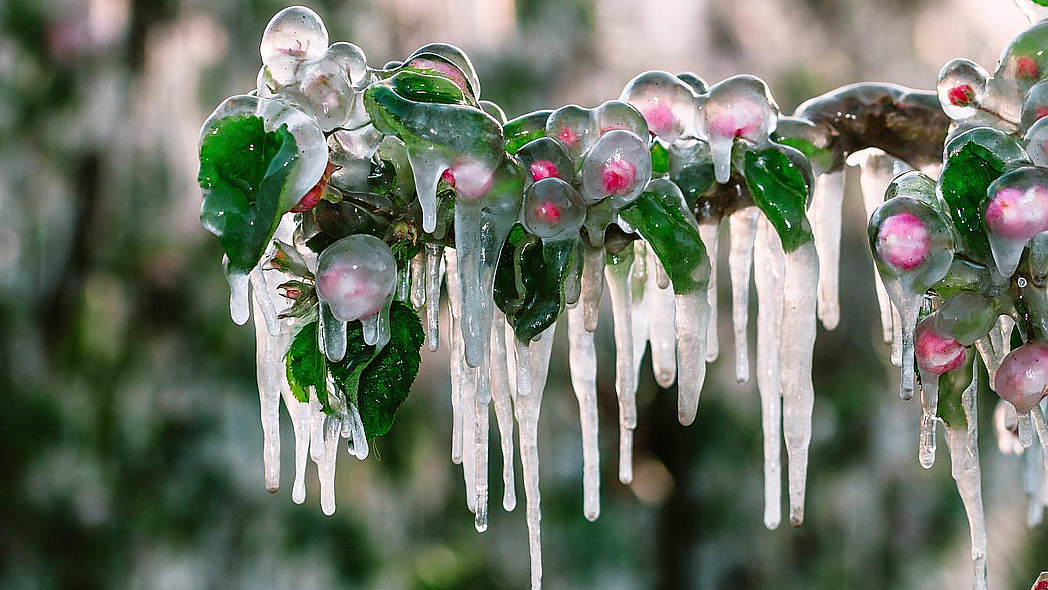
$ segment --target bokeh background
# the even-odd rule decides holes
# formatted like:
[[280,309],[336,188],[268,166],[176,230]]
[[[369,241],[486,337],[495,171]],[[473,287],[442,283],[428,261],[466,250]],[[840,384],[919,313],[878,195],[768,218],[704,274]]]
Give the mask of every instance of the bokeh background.
[[[493,506],[489,532],[477,534],[465,505],[460,470],[449,462],[451,420],[446,352],[424,355],[422,372],[391,433],[375,443],[373,456],[363,464],[342,453],[337,474],[337,513],[322,517],[312,464],[306,504],[290,502],[290,425],[284,421],[284,486],[276,496],[264,492],[252,330],[230,322],[218,243],[199,227],[195,153],[199,125],[221,98],[251,89],[259,66],[258,45],[265,23],[284,3],[270,0],[0,0],[0,588],[254,589],[259,588],[464,589],[525,588],[529,577],[523,505],[511,514],[499,509],[501,458],[492,446]],[[815,354],[816,407],[805,526],[764,530],[759,405],[754,385],[735,385],[730,366],[730,328],[722,324],[722,356],[711,368],[696,423],[688,429],[676,424],[675,392],[659,390],[650,375],[641,380],[636,482],[628,488],[617,483],[611,321],[599,327],[603,514],[595,524],[582,519],[580,434],[562,334],[558,334],[540,431],[546,587],[552,589],[961,588],[970,586],[967,525],[942,446],[936,467],[926,472],[916,462],[918,406],[900,401],[880,333],[855,174],[846,199],[841,282],[844,317],[836,331],[819,333]],[[1008,39],[1026,26],[1024,15],[1008,0],[605,0],[310,0],[335,40],[355,41],[378,66],[432,40],[455,43],[470,53],[480,72],[486,98],[502,105],[510,115],[573,102],[588,106],[616,97],[625,82],[643,69],[693,70],[712,82],[739,72],[766,78],[784,111],[842,84],[873,79],[931,89],[941,64],[953,57],[970,57],[990,68]],[[994,398],[983,391],[981,431],[992,589],[1026,589],[1048,562],[1048,531],[1028,529],[1017,459],[997,453],[989,421]],[[721,274],[721,305],[728,305],[726,274]]]

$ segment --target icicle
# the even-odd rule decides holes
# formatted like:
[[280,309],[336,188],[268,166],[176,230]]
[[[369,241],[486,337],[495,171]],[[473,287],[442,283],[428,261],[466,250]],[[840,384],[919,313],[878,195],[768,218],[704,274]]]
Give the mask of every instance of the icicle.
[[735,374],[738,383],[745,383],[749,380],[748,324],[748,314],[750,271],[752,263],[754,242],[756,234],[759,211],[756,207],[747,207],[729,216],[730,247],[728,261],[732,293],[732,317],[735,351]]
[[321,495],[321,507],[325,515],[332,515],[335,510],[334,476],[337,453],[337,444],[341,431],[340,419],[325,414],[315,392],[313,392],[310,399],[309,406],[311,414],[311,435],[310,455],[317,466]]
[[439,331],[438,327],[440,292],[444,273],[443,258],[443,246],[432,244],[425,244],[426,266],[426,281],[425,285],[426,297],[427,345],[430,351],[434,352],[438,349],[439,341]]
[[488,479],[489,405],[488,401],[483,401],[478,397],[475,401],[475,435],[474,439],[475,451],[475,527],[478,532],[486,531],[488,524],[488,510],[489,488]]
[[[817,254],[813,242],[808,242],[785,255],[784,296],[782,323],[782,336],[779,349],[783,399],[783,429],[787,452],[791,524],[798,527],[803,521],[808,452],[811,436],[814,395],[811,377],[813,348],[816,331],[816,297],[810,286],[817,284],[819,271]],[[910,330],[911,369],[912,371],[912,326]]]
[[506,511],[512,511],[516,504],[513,462],[514,453],[513,430],[513,412],[511,400],[511,388],[506,345],[506,319],[503,313],[496,308],[494,312],[491,352],[491,390],[500,437],[503,462],[503,481],[504,487],[503,506]]
[[718,327],[717,281],[718,251],[720,224],[720,218],[715,221],[707,223],[702,223],[698,226],[700,237],[704,245],[711,264],[711,272],[707,289],[710,309],[706,340],[706,362],[713,362],[719,354]]
[[890,304],[891,314],[891,320],[892,333],[891,338],[890,361],[893,366],[901,367],[902,363],[902,320],[898,310],[894,304]]
[[379,312],[373,315],[361,318],[362,331],[364,342],[369,345],[375,346],[377,351],[380,351],[388,342],[390,338],[390,324],[389,315],[392,298],[387,298],[383,304]]
[[249,275],[229,268],[228,257],[223,256],[222,264],[226,279],[230,289],[230,315],[235,324],[239,325],[243,325],[248,321],[250,313],[249,288]]
[[369,446],[367,438],[357,406],[349,401],[344,407],[342,415],[343,431],[343,436],[349,440],[348,449],[349,454],[355,457],[359,460],[365,460],[369,454]]
[[263,438],[264,480],[266,490],[273,494],[279,489],[280,471],[280,447],[279,414],[281,386],[285,371],[283,355],[290,341],[290,334],[285,324],[281,323],[276,337],[270,336],[265,324],[260,318],[262,314],[257,289],[254,299],[254,318],[256,342],[256,373],[260,402],[260,408]]
[[588,331],[596,331],[599,315],[599,305],[602,293],[604,280],[603,273],[605,262],[605,255],[603,247],[595,247],[583,240],[584,258],[582,276],[581,302],[585,313],[585,326]]
[[[518,395],[514,400],[514,409],[519,429],[519,441],[526,502],[526,517],[529,534],[529,549],[531,564],[532,589],[537,590],[541,588],[542,571],[540,526],[541,518],[537,441],[538,435],[538,422],[545,377],[555,328],[554,324],[543,333],[538,342],[533,343],[529,357],[532,374],[535,379],[531,384],[532,392],[526,396]],[[517,358],[517,364],[521,364],[522,359]]]
[[397,280],[394,298],[399,301],[410,302],[411,284],[411,275],[410,264],[402,268],[397,273]]
[[458,276],[454,249],[446,249],[444,254],[448,291],[450,325],[448,331],[449,352],[453,419],[452,440],[452,463],[457,464],[462,464],[463,448],[463,382],[468,378],[464,358],[459,320],[461,312],[461,292],[458,287]]
[[630,298],[630,272],[633,258],[632,251],[625,251],[612,257],[613,262],[607,265],[604,272],[611,298],[616,352],[616,390],[619,408],[620,449],[619,464],[619,478],[622,483],[627,485],[632,482],[632,436],[637,424],[636,400],[637,376],[633,363],[633,341]]
[[249,281],[253,295],[253,299],[256,305],[255,309],[256,313],[260,313],[264,319],[269,335],[274,337],[278,335],[280,330],[280,324],[272,297],[272,291],[269,287],[262,270],[261,266],[256,266],[249,274]]
[[971,539],[971,551],[974,573],[974,582],[973,587],[977,590],[986,590],[986,559],[987,541],[981,489],[981,471],[979,463],[977,439],[978,435],[977,397],[978,387],[978,370],[973,372],[972,382],[962,394],[962,404],[968,426],[964,429],[952,428],[947,424],[946,430],[951,458],[951,472],[955,481],[969,520]]
[[1031,411],[1033,424],[1041,444],[1041,453],[1044,463],[1044,468],[1048,473],[1048,424],[1046,424],[1045,416],[1040,403],[1034,405]]
[[826,330],[833,330],[838,324],[840,315],[839,294],[839,278],[841,219],[845,176],[843,168],[838,171],[817,175],[812,206],[813,224],[813,232],[819,259],[818,308],[818,316]]
[[678,381],[678,419],[681,424],[687,426],[694,421],[706,371],[706,338],[710,312],[708,293],[704,291],[696,291],[685,295],[674,294],[675,322],[675,332],[677,343]]
[[[460,387],[461,394],[460,407],[460,412],[462,416],[462,429],[461,438],[463,447],[461,465],[462,463],[467,508],[472,512],[477,512],[476,503],[477,496],[476,489],[477,474],[476,469],[476,413],[475,409],[476,397],[476,385],[477,369],[470,367],[463,361],[461,368],[463,378]],[[466,445],[472,443],[471,447]]]
[[676,361],[675,320],[672,290],[666,287],[658,287],[658,258],[649,248],[648,257],[649,267],[655,268],[656,272],[649,271],[646,297],[649,301],[650,322],[649,333],[652,353],[651,357],[653,372],[657,383],[664,388],[670,388],[676,379],[677,359]]
[[596,383],[596,356],[593,333],[584,329],[584,309],[580,303],[567,309],[569,352],[569,363],[572,386],[579,404],[580,423],[582,434],[583,466],[584,516],[591,521],[597,520],[600,513],[600,487],[597,402]]
[[516,361],[515,367],[516,367],[515,381],[516,385],[515,391],[517,395],[524,396],[529,396],[531,391],[530,352],[530,342],[522,342],[516,338],[514,333],[512,340],[514,347],[514,353]]
[[295,477],[292,492],[292,500],[299,505],[305,501],[305,475],[309,451],[311,434],[310,427],[312,411],[308,402],[300,402],[294,397],[286,378],[285,372],[281,379],[280,390],[285,408],[291,420],[295,437]]
[[922,413],[920,421],[919,448],[919,462],[923,468],[928,469],[932,467],[935,461],[936,445],[936,426],[938,421],[937,414],[939,375],[921,370],[921,393]]
[[764,523],[769,530],[777,529],[781,521],[781,387],[778,350],[781,333],[783,306],[782,285],[785,261],[778,237],[766,218],[760,216],[757,230],[754,257],[754,279],[758,302],[757,331],[757,356],[756,365],[757,385],[761,398],[764,465],[765,502]]
[[415,180],[416,190],[423,215],[423,230],[428,233],[433,233],[437,224],[437,200],[436,191],[438,183],[444,171],[449,167],[447,162],[442,158],[435,157],[431,150],[426,150],[424,146],[417,149],[409,145],[406,154]]
[[670,280],[667,272],[661,262],[656,256],[651,256],[655,263],[655,269],[657,285],[661,289],[667,289],[670,285]]
[[426,255],[425,251],[419,251],[417,255],[411,260],[410,269],[410,299],[412,307],[417,311],[421,310],[425,304],[427,291],[426,290],[427,285],[426,278]]
[[633,373],[635,382],[639,383],[640,371],[649,338],[651,314],[651,301],[648,285],[647,244],[642,240],[633,241],[634,252],[634,258],[630,281],[630,295],[633,362]]
[[[1001,358],[997,353],[991,337],[983,336],[975,341],[976,348],[980,355],[987,370],[990,385],[996,382],[996,372],[1000,365]],[[991,329],[991,335],[998,331],[995,329]]]
[[1029,411],[1024,413],[1017,413],[1017,432],[1020,443],[1024,449],[1032,446],[1035,432],[1034,433],[1033,418]]
[[[883,203],[886,189],[896,175],[908,170],[909,166],[878,149],[872,148],[851,154],[847,164],[860,166],[860,185],[867,222],[875,210]],[[889,297],[878,272],[874,270],[874,275],[884,343],[893,342],[893,311]],[[893,361],[896,367],[901,365]]]
[[319,322],[320,340],[319,344],[328,360],[332,362],[339,362],[344,358],[347,348],[347,323],[340,321],[334,317],[327,303],[320,302]]

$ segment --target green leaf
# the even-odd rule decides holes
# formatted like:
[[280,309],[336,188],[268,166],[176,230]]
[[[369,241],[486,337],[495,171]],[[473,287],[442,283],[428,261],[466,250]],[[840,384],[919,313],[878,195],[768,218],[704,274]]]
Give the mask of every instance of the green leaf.
[[263,120],[258,116],[230,116],[219,121],[201,143],[198,181],[203,191],[201,222],[206,229],[217,236],[229,259],[231,268],[244,272],[250,271],[259,262],[284,212],[280,209],[281,194],[296,163],[297,144],[285,125],[272,132],[265,132]]
[[510,120],[503,125],[505,140],[505,150],[514,155],[521,147],[534,140],[545,136],[546,123],[552,111],[548,110],[541,110],[523,115]]
[[834,162],[835,156],[831,150],[816,146],[814,142],[806,138],[800,137],[791,137],[775,136],[773,138],[776,143],[793,148],[801,152],[808,160],[814,164],[818,164],[820,168],[825,170],[830,168]]
[[313,321],[302,326],[293,339],[290,347],[285,356],[286,372],[289,385],[295,398],[301,402],[309,402],[310,392],[315,391],[318,399],[327,412],[328,404],[326,383],[327,365],[326,359],[319,349],[318,338],[318,321]]
[[515,224],[503,246],[495,276],[494,299],[496,304],[505,314],[518,339],[527,342],[540,334],[557,320],[563,311],[565,303],[565,284],[570,270],[580,257],[578,238],[566,240],[543,240],[527,232],[520,224]]
[[944,420],[951,429],[964,429],[967,425],[967,420],[962,405],[962,394],[972,382],[975,356],[969,347],[967,354],[967,360],[962,366],[938,377],[939,383],[937,415]]
[[364,429],[369,438],[377,438],[387,433],[394,422],[395,413],[407,398],[418,371],[421,360],[420,349],[424,341],[424,331],[416,313],[408,304],[393,301],[390,311],[391,338],[384,348],[375,355],[374,347],[364,344],[360,322],[351,322],[348,334],[347,356],[331,368],[332,378],[350,401],[355,401],[361,416]]
[[669,152],[661,142],[656,140],[652,144],[650,149],[652,164],[652,176],[658,176],[668,174],[669,170]]
[[813,188],[811,168],[800,151],[785,146],[775,146],[759,151],[747,151],[744,156],[744,176],[753,201],[764,213],[775,228],[786,252],[791,252],[813,239],[811,227],[805,213]]
[[329,372],[332,380],[348,401],[357,405],[366,434],[370,438],[377,438],[387,433],[393,423],[396,412],[407,398],[418,371],[421,360],[420,349],[424,340],[422,325],[416,313],[407,305],[401,302],[393,302],[390,311],[390,340],[376,355],[375,346],[365,344],[360,321],[350,322],[347,327],[347,350],[343,360],[331,364],[319,350],[317,338],[318,322],[314,321],[304,325],[296,335],[285,357],[288,380],[295,398],[303,402],[308,401],[311,389],[317,391],[317,398],[326,414],[338,416],[338,411],[327,396],[326,377]]
[[1014,139],[999,131],[984,128],[973,130],[958,137],[947,146],[948,157],[939,179],[939,188],[951,221],[967,254],[978,262],[991,263],[992,258],[982,216],[982,207],[987,197],[987,188],[1012,165],[1012,159],[1004,149],[1011,151],[1018,147]]
[[619,213],[649,244],[665,268],[671,280],[675,294],[682,295],[707,288],[711,270],[709,258],[699,235],[697,225],[683,198],[679,188],[669,180],[657,180],[651,182],[638,199]]
[[371,84],[364,93],[364,105],[376,128],[383,133],[396,136],[404,142],[410,152],[413,146],[430,150],[436,148],[454,154],[467,154],[484,156],[503,153],[504,140],[500,123],[478,108],[450,100],[455,92],[461,93],[455,85],[445,78],[402,70],[391,78]]

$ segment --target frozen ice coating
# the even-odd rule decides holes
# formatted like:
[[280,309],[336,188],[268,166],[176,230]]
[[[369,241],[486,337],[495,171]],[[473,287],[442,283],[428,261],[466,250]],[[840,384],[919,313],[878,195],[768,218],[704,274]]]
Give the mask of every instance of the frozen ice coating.
[[900,393],[903,399],[911,399],[914,390],[913,335],[923,296],[926,290],[945,276],[953,259],[953,236],[945,221],[937,211],[925,203],[909,196],[898,195],[882,204],[874,213],[869,222],[869,239],[879,273],[894,306],[898,309],[901,322],[901,349],[902,373]]
[[588,203],[596,203],[610,197],[614,207],[622,207],[630,203],[638,197],[650,179],[652,174],[651,157],[645,141],[630,131],[615,129],[601,136],[586,155],[581,172],[582,182],[581,194]]
[[983,101],[989,76],[988,72],[980,65],[968,59],[955,59],[944,65],[938,76],[937,91],[939,100],[944,112],[955,121],[963,121],[975,115]]
[[534,183],[549,177],[555,177],[570,183],[574,177],[574,166],[562,144],[555,140],[547,137],[540,137],[522,146],[516,153],[527,171],[528,179]]
[[998,368],[993,388],[1000,397],[1013,405],[1020,416],[1029,412],[1044,398],[1048,387],[1048,344],[1040,342],[1030,342],[1010,352]]
[[426,54],[442,58],[455,66],[465,77],[475,98],[479,98],[481,91],[480,80],[470,59],[465,52],[456,46],[444,43],[430,43],[419,48],[404,61],[409,62],[418,57]]
[[600,513],[600,484],[596,379],[597,366],[593,333],[584,328],[584,310],[581,304],[577,304],[567,309],[569,353],[569,363],[572,387],[578,401],[583,450],[583,486],[584,500],[583,511],[586,518],[591,521],[597,520]]
[[819,255],[820,271],[818,287],[818,316],[825,329],[832,330],[837,326],[840,317],[839,290],[840,243],[841,233],[841,213],[843,200],[845,176],[843,170],[817,175],[812,204],[813,220],[812,227],[816,248]]
[[781,418],[782,404],[778,346],[781,338],[784,295],[782,289],[785,266],[784,253],[779,239],[767,218],[759,216],[754,247],[754,282],[758,300],[756,378],[761,400],[762,429],[763,437],[765,509],[764,516],[765,526],[770,530],[777,529],[781,521]]
[[778,115],[778,110],[765,83],[758,78],[747,75],[739,75],[727,79],[711,87],[705,99],[702,113],[703,119],[703,130],[711,150],[717,183],[724,184],[730,176],[732,146],[737,138],[759,145],[767,141],[770,132],[774,131]]
[[632,480],[632,434],[637,425],[636,393],[637,389],[637,373],[634,367],[634,362],[631,293],[630,282],[633,257],[632,249],[628,249],[616,255],[610,255],[604,270],[612,305],[616,356],[615,369],[619,416],[620,440],[619,477],[623,484],[629,484]]
[[[256,116],[262,119],[266,132],[273,132],[285,125],[295,140],[298,152],[294,159],[294,167],[290,173],[280,197],[280,212],[290,211],[321,179],[328,162],[327,144],[321,129],[313,119],[298,109],[275,100],[246,95],[239,95],[228,98],[222,102],[203,124],[200,133],[201,142],[209,134],[217,133],[216,124],[227,117]],[[206,228],[208,220],[202,219]]]
[[586,215],[586,205],[581,195],[571,185],[557,177],[539,179],[525,190],[521,217],[525,228],[530,232],[543,239],[567,238],[577,236]]
[[594,117],[599,135],[603,136],[611,131],[620,130],[628,131],[646,140],[649,138],[649,128],[645,118],[634,106],[624,101],[614,100],[604,102],[594,110]]
[[747,207],[729,216],[729,231],[730,241],[728,261],[732,295],[732,319],[735,353],[735,373],[737,382],[746,383],[749,379],[748,317],[750,272],[753,260],[753,252],[760,210],[755,207]]
[[[1048,170],[1047,20],[1013,38],[992,76],[976,63],[958,58],[942,68],[935,93],[867,82],[808,100],[793,117],[782,118],[766,84],[743,74],[709,87],[696,75],[649,71],[632,78],[617,99],[589,109],[573,105],[507,118],[500,106],[480,98],[480,78],[460,48],[436,42],[374,70],[356,44],[330,41],[318,14],[297,5],[277,13],[264,32],[255,92],[224,100],[201,127],[202,225],[222,242],[231,316],[238,324],[254,318],[265,488],[275,492],[280,482],[279,406],[282,398],[295,435],[293,501],[304,502],[306,462],[316,462],[321,509],[335,511],[335,468],[339,438],[358,460],[369,456],[368,434],[393,420],[364,396],[401,386],[381,377],[391,369],[381,347],[408,353],[396,360],[415,378],[413,345],[438,349],[440,293],[446,272],[450,312],[444,336],[450,364],[452,463],[462,464],[463,492],[478,532],[489,526],[490,405],[494,406],[502,463],[502,505],[507,512],[516,506],[513,436],[519,441],[533,589],[542,586],[538,422],[557,321],[567,322],[570,380],[579,408],[584,518],[595,520],[600,514],[596,331],[605,281],[611,305],[619,420],[619,480],[631,483],[639,378],[649,343],[654,380],[662,387],[678,386],[678,420],[694,422],[708,363],[718,355],[716,270],[720,222],[728,218],[734,373],[740,384],[750,378],[749,306],[751,274],[757,299],[755,376],[760,399],[766,528],[782,524],[782,447],[785,442],[790,523],[802,523],[813,420],[812,354],[817,322],[831,330],[841,321],[839,293],[845,165],[859,167],[884,340],[892,340],[891,361],[902,367],[900,394],[911,398],[920,375],[919,461],[926,468],[935,461],[937,425],[944,423],[954,476],[969,519],[976,590],[986,589],[986,546],[976,429],[977,357],[1002,401],[993,419],[1002,450],[1021,456],[1030,523],[1040,522],[1048,502],[1048,428],[1044,416],[1048,376]],[[357,368],[361,390],[346,389],[342,362]],[[535,245],[577,244],[557,259]],[[813,194],[809,230],[798,180]],[[256,150],[262,131],[285,139]],[[377,353],[360,365],[360,338]]]
[[719,219],[699,224],[699,234],[710,260],[711,269],[707,292],[710,309],[709,320],[707,325],[706,348],[706,354],[705,358],[707,362],[713,362],[719,354],[718,327],[718,309],[717,284],[718,252],[720,226]]
[[1025,149],[1032,163],[1040,167],[1044,167],[1048,166],[1048,119],[1039,119],[1031,125],[1025,134],[1023,138]]
[[572,161],[577,163],[599,137],[599,131],[596,127],[594,112],[576,105],[568,105],[555,110],[546,121],[546,136],[556,139],[562,145]]
[[989,242],[998,271],[1003,277],[1009,277],[1014,273],[1026,244],[1039,233],[1048,230],[1048,170],[1030,166],[1020,168],[1007,173],[996,180],[987,190],[988,200],[985,206],[984,216]]
[[396,262],[390,249],[381,239],[365,234],[359,234],[343,238],[325,249],[318,258],[317,275],[317,295],[329,307],[334,318],[342,322],[347,322],[375,316],[381,311],[387,299],[392,295],[397,279]]
[[673,143],[694,126],[694,120],[698,113],[698,99],[695,91],[683,80],[667,72],[653,70],[638,75],[628,82],[620,95],[619,99],[632,105],[642,114],[651,133],[669,143]]
[[303,6],[291,6],[280,11],[269,22],[263,34],[260,49],[262,61],[275,81],[280,85],[288,84],[295,80],[300,66],[306,61],[319,59],[327,50],[329,38],[326,28],[320,17],[312,10]]

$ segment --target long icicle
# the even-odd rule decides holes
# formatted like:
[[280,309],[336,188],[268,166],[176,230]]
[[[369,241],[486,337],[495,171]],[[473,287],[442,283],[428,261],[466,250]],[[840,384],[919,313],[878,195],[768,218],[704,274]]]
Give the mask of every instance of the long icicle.
[[749,285],[759,210],[755,207],[747,207],[729,216],[729,232],[730,242],[728,262],[732,294],[732,320],[734,340],[736,382],[745,384],[749,379],[748,323]]
[[492,397],[500,437],[503,465],[503,483],[504,487],[503,506],[505,511],[512,511],[516,505],[516,496],[514,478],[514,447],[513,434],[514,430],[511,385],[507,354],[506,339],[507,324],[505,316],[501,310],[495,307],[491,345],[491,385]]
[[459,321],[461,310],[461,293],[458,287],[457,261],[454,250],[449,248],[444,251],[444,258],[448,288],[449,313],[450,319],[447,337],[449,344],[450,370],[451,380],[451,397],[453,417],[452,434],[452,451],[451,455],[453,464],[461,464],[463,455],[463,428],[464,416],[462,384],[468,378],[465,374],[467,368],[464,361],[464,354]]
[[667,281],[663,287],[659,283],[659,274],[666,274],[653,250],[649,249],[648,256],[649,270],[646,296],[649,300],[650,312],[649,339],[651,343],[651,353],[652,369],[657,383],[664,388],[670,388],[676,379],[677,364],[675,330],[675,316],[673,300],[674,294]]
[[282,357],[290,342],[290,330],[285,321],[280,321],[277,337],[271,336],[262,315],[257,295],[253,294],[253,313],[256,341],[256,373],[260,404],[260,410],[263,433],[263,446],[264,480],[266,490],[272,493],[278,491],[280,480],[280,444],[279,413],[281,390],[281,384],[285,370]]
[[951,459],[951,473],[955,481],[969,520],[971,540],[971,552],[974,575],[973,589],[978,590],[987,590],[986,563],[987,540],[981,488],[981,472],[977,446],[978,430],[977,399],[978,385],[978,371],[974,370],[972,382],[962,394],[962,405],[966,420],[966,428],[953,428],[948,425],[946,429]]
[[444,272],[443,259],[443,246],[432,244],[425,244],[425,289],[427,333],[427,348],[432,352],[437,351],[439,344],[439,309],[440,295]]
[[922,408],[919,433],[919,461],[922,467],[929,470],[934,464],[937,444],[936,437],[938,394],[938,375],[922,370],[920,374],[921,378],[921,402]]
[[616,255],[609,255],[610,262],[605,266],[605,278],[607,282],[612,304],[614,333],[616,352],[616,390],[619,408],[619,478],[622,483],[627,485],[632,482],[633,475],[632,464],[632,450],[633,432],[637,424],[636,396],[637,376],[634,366],[630,284],[631,269],[634,256],[632,250],[624,250]]
[[531,585],[533,590],[540,590],[542,575],[540,524],[541,520],[541,503],[539,483],[539,462],[537,446],[538,434],[538,422],[544,386],[545,376],[555,328],[555,324],[543,333],[538,341],[531,344],[531,353],[528,357],[533,376],[541,377],[542,383],[533,380],[531,384],[532,391],[527,395],[517,395],[514,400],[514,409],[518,425],[519,441],[526,502],[526,517],[529,534],[529,550],[531,565]]
[[699,235],[706,249],[711,265],[711,271],[707,291],[709,302],[709,320],[707,325],[706,352],[705,358],[708,363],[713,361],[719,356],[718,316],[717,276],[719,235],[720,231],[720,218],[713,221],[699,224]]
[[819,270],[817,253],[813,242],[808,242],[785,254],[784,297],[780,351],[780,366],[783,396],[783,429],[788,458],[788,471],[791,525],[798,526],[803,523],[808,454],[811,436],[814,395],[811,373],[813,348],[816,332],[816,296],[810,286],[817,284]]
[[569,363],[572,386],[579,405],[580,423],[582,436],[583,458],[583,476],[584,516],[591,521],[597,520],[600,513],[600,484],[596,376],[597,370],[594,334],[586,330],[584,324],[584,309],[580,303],[567,308],[569,355]]
[[754,281],[758,299],[756,373],[761,402],[763,440],[765,501],[764,522],[769,530],[777,529],[781,521],[781,382],[779,364],[778,346],[781,336],[783,297],[782,285],[785,261],[779,239],[767,219],[761,216],[759,220],[756,238],[754,260]]
[[832,330],[838,325],[840,316],[839,289],[839,274],[842,207],[845,182],[845,168],[838,171],[817,175],[812,206],[814,238],[819,259],[818,306],[818,316],[825,329]]

